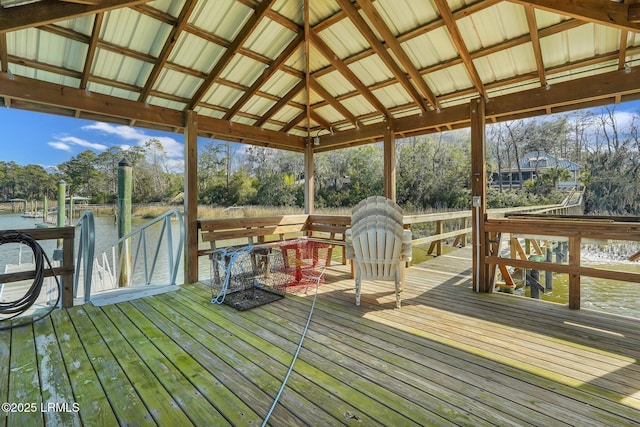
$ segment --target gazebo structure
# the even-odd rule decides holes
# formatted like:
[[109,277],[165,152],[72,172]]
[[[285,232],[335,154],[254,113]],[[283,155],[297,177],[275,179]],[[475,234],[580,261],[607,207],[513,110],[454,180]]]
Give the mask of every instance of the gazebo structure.
[[3,106],[185,134],[186,283],[197,280],[197,136],[214,138],[305,153],[306,172],[305,211],[313,212],[313,155],[319,152],[384,140],[384,193],[395,200],[395,138],[465,127],[471,127],[474,241],[479,249],[474,255],[474,282],[477,290],[486,291],[487,257],[484,123],[532,116],[639,99],[640,89],[637,66],[640,61],[640,4],[633,1],[609,0],[375,0],[164,0],[150,1],[108,0],[30,1],[2,0],[0,11],[0,95]]

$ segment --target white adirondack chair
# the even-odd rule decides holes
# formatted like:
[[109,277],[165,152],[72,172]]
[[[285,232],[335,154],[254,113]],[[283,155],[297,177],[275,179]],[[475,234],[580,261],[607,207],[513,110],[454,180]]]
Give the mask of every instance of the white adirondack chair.
[[345,234],[347,258],[352,260],[355,272],[356,296],[356,305],[360,305],[361,284],[362,280],[395,280],[396,307],[401,308],[401,300],[400,293],[404,286],[404,264],[411,260],[411,230],[403,230],[403,216],[402,209],[392,201],[384,197],[378,196],[372,196],[360,202],[352,211],[352,224]]

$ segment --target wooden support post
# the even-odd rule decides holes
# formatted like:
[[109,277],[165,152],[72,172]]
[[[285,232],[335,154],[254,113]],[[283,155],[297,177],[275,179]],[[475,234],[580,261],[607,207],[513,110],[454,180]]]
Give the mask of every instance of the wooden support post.
[[307,129],[307,136],[304,154],[305,179],[304,194],[304,207],[306,215],[314,212],[315,196],[314,167],[313,144],[311,136],[311,107],[310,94],[311,90],[310,85],[311,80],[310,51],[310,40],[311,30],[309,22],[310,12],[310,0],[303,0],[304,30],[304,36],[305,84],[306,106],[305,110]]
[[387,120],[387,124],[384,135],[384,148],[383,153],[384,157],[383,166],[383,176],[384,196],[395,202],[396,198],[396,149],[394,126],[393,122],[389,117]]
[[[551,271],[545,271],[545,290],[549,290],[549,291],[553,289],[553,272]],[[550,263],[552,262],[553,254],[551,244],[550,242],[547,242],[546,253],[546,262]]]
[[[439,219],[436,223],[436,234],[441,235],[443,232],[443,221]],[[443,254],[442,247],[442,240],[438,240],[436,246],[436,250],[437,256],[441,256]]]
[[[74,238],[72,233],[69,238],[64,238],[62,247],[63,251],[62,266],[65,267],[71,267],[71,272],[63,274],[61,278],[62,280],[62,294],[61,298],[63,308],[69,308],[74,306],[74,284],[73,286],[74,279],[73,269],[74,263]],[[79,269],[79,266],[75,267]]]
[[[57,218],[56,227],[63,227],[65,224],[65,208],[66,186],[66,182],[63,180],[58,181],[57,208]],[[61,239],[58,239],[57,244],[57,248],[61,247],[63,243]]]
[[46,224],[48,221],[48,199],[46,195],[45,194],[43,201],[43,224]]
[[306,145],[304,157],[305,169],[305,214],[312,214],[314,211],[314,202],[315,184],[314,180],[315,176],[314,169],[314,161],[313,144],[310,142]]
[[[580,275],[576,274],[569,274],[569,309],[580,309],[581,300],[580,289]],[[568,256],[569,260],[569,266],[576,267],[580,267],[581,247],[581,241],[580,237],[569,237],[569,252]]]
[[471,185],[472,207],[472,222],[473,262],[472,268],[473,276],[473,289],[478,292],[493,292],[488,279],[489,273],[488,264],[484,261],[488,251],[485,229],[486,213],[486,174],[485,151],[485,103],[483,98],[478,98],[470,101],[471,148]]
[[[132,165],[125,157],[118,163],[118,238],[120,239],[131,232],[132,196]],[[131,278],[131,241],[128,239],[118,245],[120,263],[119,268],[118,286],[123,287],[128,286]]]
[[185,247],[184,270],[184,283],[188,284],[197,282],[199,280],[198,249],[198,236],[197,213],[198,195],[197,162],[198,151],[197,150],[198,116],[195,111],[187,110],[185,117],[185,164],[184,181],[185,195],[184,199],[185,225]]

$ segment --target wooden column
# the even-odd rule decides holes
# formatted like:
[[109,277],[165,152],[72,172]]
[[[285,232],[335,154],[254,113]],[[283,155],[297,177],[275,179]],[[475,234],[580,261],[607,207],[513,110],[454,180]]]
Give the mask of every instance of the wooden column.
[[396,202],[396,149],[394,128],[392,119],[388,119],[384,137],[384,163],[383,161],[384,168],[383,172],[384,178],[383,180],[384,196]]
[[488,247],[484,225],[486,218],[486,185],[485,140],[485,99],[479,98],[470,102],[471,148],[471,174],[472,219],[473,275],[473,289],[478,292],[492,292],[492,287],[490,286],[489,269],[485,261],[488,251]]
[[185,247],[184,268],[184,283],[194,283],[199,280],[198,269],[198,239],[197,216],[198,193],[197,170],[197,137],[198,129],[197,112],[190,110],[185,113],[185,162],[184,183],[185,193],[184,197],[185,233],[184,249]]
[[[581,301],[581,292],[580,285],[581,279],[579,274],[573,274],[569,273],[569,309],[580,309]],[[572,267],[580,267],[581,249],[581,237],[569,237],[569,248],[568,265]]]
[[315,188],[314,181],[315,177],[314,166],[314,162],[313,143],[309,141],[305,148],[304,160],[305,164],[305,214],[312,214],[314,211],[314,196]]
[[[118,238],[120,239],[131,232],[132,200],[132,165],[125,157],[118,163],[118,211],[117,215],[118,231]],[[118,286],[121,287],[129,286],[131,279],[131,239],[129,238],[119,244],[118,251],[120,260]],[[70,201],[74,198],[70,196]]]
[[314,210],[315,187],[314,178],[314,161],[313,144],[311,136],[310,79],[310,30],[309,19],[310,13],[309,6],[309,0],[303,0],[304,28],[305,68],[306,117],[307,125],[307,137],[304,155],[305,178],[304,199],[305,214],[311,214]]

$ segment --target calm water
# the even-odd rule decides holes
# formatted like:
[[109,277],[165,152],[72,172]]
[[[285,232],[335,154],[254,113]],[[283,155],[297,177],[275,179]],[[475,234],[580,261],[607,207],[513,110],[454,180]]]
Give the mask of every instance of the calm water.
[[[582,307],[611,313],[640,318],[640,284],[605,280],[586,277],[582,277],[581,297]],[[96,234],[96,255],[108,250],[117,242],[117,229],[112,216],[95,216]],[[545,292],[541,299],[567,304],[568,299],[568,276],[561,274],[554,274],[553,281],[553,290]],[[36,223],[40,223],[42,219],[23,218],[18,214],[0,214],[0,230],[34,228]],[[584,265],[602,268],[640,273],[640,262],[615,262],[600,258]],[[0,246],[0,272],[4,272],[4,266],[8,263],[18,263],[19,244],[7,244]],[[207,278],[210,274],[210,269],[206,258],[200,258],[200,277]],[[40,243],[50,257],[56,244],[55,240]],[[31,252],[29,248],[23,246],[23,262],[29,262]],[[149,241],[155,241],[154,234],[159,234],[159,227],[150,229]],[[135,219],[132,225],[133,230],[149,221]],[[182,283],[183,275],[181,261],[177,278],[177,283]],[[521,295],[529,295],[529,289],[515,291]],[[414,263],[419,262],[421,253],[415,253]],[[178,233],[177,223],[172,224],[174,233]],[[544,273],[540,272],[540,280],[544,285]],[[159,273],[168,276],[162,267]],[[163,261],[162,256],[157,263],[162,266]],[[420,252],[420,247],[415,250]]]
[[[96,235],[96,243],[95,254],[99,259],[105,250],[111,258],[111,249],[117,242],[117,227],[112,216],[94,216]],[[31,261],[31,250],[26,246],[11,243],[0,246],[0,272],[4,272],[5,264],[18,264],[20,248],[22,246],[22,263]],[[37,223],[42,223],[42,218],[22,218],[20,214],[0,214],[0,230],[7,230],[35,228]],[[161,283],[168,278],[166,255],[165,251],[161,250],[157,262],[157,270],[152,283]],[[155,249],[156,242],[160,232],[161,224],[159,223],[148,229],[146,238],[149,257]],[[56,240],[39,242],[47,254],[51,258],[56,245]],[[133,230],[147,223],[148,219],[133,219],[132,224]],[[182,256],[176,281],[181,284],[183,279],[182,261]],[[179,232],[177,222],[172,224],[172,230],[177,237]],[[141,267],[134,277],[144,277]],[[78,247],[76,242],[75,255]],[[135,241],[133,245],[135,250]]]

